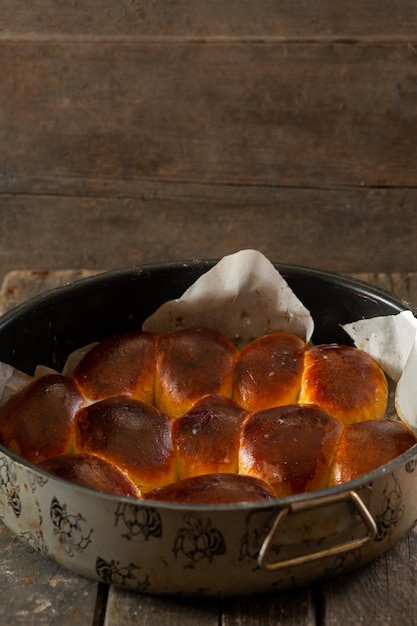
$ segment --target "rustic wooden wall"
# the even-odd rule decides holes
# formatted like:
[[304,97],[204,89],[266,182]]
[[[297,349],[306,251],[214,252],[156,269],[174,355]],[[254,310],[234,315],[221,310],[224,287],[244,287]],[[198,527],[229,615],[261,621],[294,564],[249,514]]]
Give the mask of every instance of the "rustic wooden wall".
[[0,0],[0,274],[14,268],[106,268],[174,258],[216,257],[244,247],[257,247],[272,259],[348,272],[402,272],[417,270],[417,5],[416,0],[343,0],[229,0],[118,0]]

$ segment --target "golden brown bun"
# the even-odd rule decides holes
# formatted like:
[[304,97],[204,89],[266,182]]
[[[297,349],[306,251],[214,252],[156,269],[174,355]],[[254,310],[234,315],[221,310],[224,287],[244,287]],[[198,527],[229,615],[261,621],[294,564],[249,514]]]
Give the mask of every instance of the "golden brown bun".
[[144,499],[165,501],[188,504],[223,504],[243,502],[258,502],[274,498],[274,492],[268,484],[254,477],[220,473],[216,474],[195,476],[154,490],[143,495]]
[[276,333],[254,340],[240,352],[224,335],[210,329],[192,328],[162,335],[141,332],[118,335],[102,342],[90,351],[77,366],[72,377],[54,374],[38,378],[10,399],[0,411],[0,441],[12,451],[62,477],[105,491],[138,497],[146,492],[148,498],[190,503],[252,501],[287,496],[318,489],[350,480],[390,461],[416,442],[414,435],[404,425],[383,420],[388,398],[387,382],[384,373],[370,357],[356,348],[331,344],[307,349],[305,343],[294,335]]
[[149,490],[176,480],[175,458],[172,437],[172,419],[151,405],[125,396],[116,396],[92,404],[80,410],[74,422],[75,431],[74,438],[76,453],[95,454],[117,466],[131,478],[141,491]]
[[157,340],[156,336],[150,333],[138,332],[133,332],[114,336],[102,341],[88,352],[74,370],[73,376],[86,398],[92,401],[101,400],[111,396],[124,394],[149,403],[153,403],[156,346]]
[[341,484],[365,474],[387,463],[403,453],[417,443],[415,435],[402,423],[382,419],[356,423],[345,427],[331,468],[329,485]]
[[325,488],[328,482],[330,468],[343,428],[341,423],[325,413],[318,407],[310,405],[289,405],[253,413],[246,420],[242,432],[239,460],[239,473],[259,477],[272,486],[278,498]]
[[173,435],[177,458],[178,479],[182,479],[201,474],[228,473],[237,473],[240,436],[243,420],[244,411],[230,399],[216,395],[206,396],[195,404],[187,413],[175,420],[173,427]]
[[364,352],[354,347],[332,344],[313,347],[305,353],[305,362],[299,403],[312,403],[317,405],[344,424],[382,418],[386,410],[388,398],[388,386],[384,372],[372,358]]
[[33,381],[9,399],[2,409],[0,424],[0,441],[11,450],[33,463],[38,463],[49,457],[65,454],[72,450],[72,426],[75,414],[83,402],[82,396],[71,378],[57,374],[51,374],[40,378]]
[[140,491],[127,475],[122,472],[119,468],[99,457],[87,454],[79,455],[67,455],[49,458],[38,464],[38,466],[46,471],[69,481],[101,491],[118,495],[134,497],[139,498],[141,495]]
[[233,371],[238,351],[232,342],[219,332],[204,328],[192,328],[174,332],[161,336],[158,346],[155,377],[155,405],[161,410],[175,417],[180,416],[190,409],[193,404],[204,396],[210,394],[215,394],[232,397]]
[[286,333],[274,333],[256,339],[241,350],[235,368],[233,398],[239,405],[251,411],[256,411],[297,402],[300,390],[306,343],[294,335]]

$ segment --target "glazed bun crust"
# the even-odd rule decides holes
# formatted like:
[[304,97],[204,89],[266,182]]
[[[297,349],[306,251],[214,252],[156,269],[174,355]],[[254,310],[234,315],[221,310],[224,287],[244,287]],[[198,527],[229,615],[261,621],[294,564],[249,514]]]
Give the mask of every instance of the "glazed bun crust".
[[213,394],[231,397],[232,391],[234,366],[239,351],[230,340],[216,331],[205,328],[192,328],[169,333],[160,337],[155,374],[155,405],[161,410],[177,418],[190,409],[194,403],[206,395]]
[[46,471],[66,480],[101,491],[118,495],[139,498],[141,495],[140,491],[127,475],[122,472],[118,467],[94,455],[84,454],[79,455],[67,455],[52,457],[41,462],[38,466]]
[[173,438],[176,451],[178,478],[183,479],[202,474],[229,473],[237,473],[238,467],[238,457],[240,441],[240,434],[245,413],[242,408],[228,398],[216,395],[202,397],[187,413],[175,420],[173,427]]
[[38,463],[49,457],[65,454],[72,450],[73,436],[73,421],[78,410],[82,405],[83,399],[75,383],[71,378],[56,374],[51,374],[35,380],[9,399],[2,408],[0,423],[0,441],[12,451],[22,456],[31,462]]
[[145,402],[154,403],[154,379],[157,337],[153,334],[142,332],[132,332],[111,337],[99,343],[88,352],[76,367],[73,374],[74,379],[87,399],[93,402],[117,395],[125,394]]
[[[353,347],[331,344],[309,348],[299,337],[285,333],[274,333],[254,340],[240,351],[222,334],[206,328],[191,328],[164,334],[133,332],[114,336],[96,345],[83,356],[71,374],[50,374],[35,378],[7,401],[0,410],[0,440],[6,447],[49,472],[73,482],[106,492],[153,500],[202,504],[258,501],[295,495],[347,482],[392,460],[417,442],[415,435],[403,424],[384,419],[388,398],[388,387],[385,374],[367,354]],[[67,364],[65,373],[79,357],[81,351],[72,355],[71,366]]]
[[176,469],[172,435],[172,419],[153,406],[126,396],[116,396],[92,404],[79,411],[74,422],[74,451],[79,454],[94,454],[117,466],[129,475],[140,490],[149,490],[176,480]]
[[170,485],[165,486],[144,494],[144,499],[151,500],[156,500],[188,504],[224,504],[244,502],[259,502],[274,498],[274,492],[268,484],[254,477],[226,473],[220,474],[201,475],[186,479]]
[[388,399],[388,386],[384,372],[372,358],[364,352],[354,347],[332,344],[315,346],[306,352],[299,402],[316,404],[346,425],[357,422],[383,418],[386,410]]
[[345,427],[331,468],[329,486],[347,482],[365,474],[387,463],[405,452],[416,443],[416,437],[403,423],[383,419],[355,423]]
[[296,403],[299,397],[306,345],[304,341],[294,335],[286,333],[273,333],[254,340],[241,350],[235,367],[233,399],[241,406],[250,411],[257,411],[282,405]]
[[239,460],[239,473],[260,478],[270,484],[278,498],[325,488],[328,483],[330,468],[343,428],[342,424],[315,406],[298,404],[269,409],[251,414],[246,420],[242,432]]

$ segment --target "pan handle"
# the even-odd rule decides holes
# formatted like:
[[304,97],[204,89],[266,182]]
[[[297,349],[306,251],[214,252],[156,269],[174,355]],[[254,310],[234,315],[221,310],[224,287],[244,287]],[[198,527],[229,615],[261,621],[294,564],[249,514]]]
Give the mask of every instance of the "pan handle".
[[[371,513],[359,495],[354,491],[347,491],[330,496],[320,497],[313,500],[303,501],[294,503],[280,510],[260,549],[258,556],[258,565],[263,569],[269,571],[274,571],[303,564],[359,548],[375,538],[377,531],[376,523]],[[280,561],[271,562],[267,560],[268,554],[273,541],[279,530],[285,518],[289,515],[314,509],[334,504],[340,502],[350,502],[353,506],[356,513],[358,513],[364,527],[364,535],[362,536],[319,551],[288,559]]]

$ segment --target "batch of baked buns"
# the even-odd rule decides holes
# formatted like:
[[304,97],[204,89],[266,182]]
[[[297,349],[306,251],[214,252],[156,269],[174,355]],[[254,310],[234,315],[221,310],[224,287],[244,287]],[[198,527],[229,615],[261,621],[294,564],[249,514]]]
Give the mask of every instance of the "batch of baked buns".
[[207,328],[192,328],[161,334],[140,331],[122,334],[103,340],[86,353],[70,375],[52,373],[37,377],[7,401],[0,411],[0,440],[8,449],[49,472],[71,481],[110,493],[150,500],[191,503],[252,502],[318,490],[354,479],[392,460],[416,443],[416,437],[404,423],[385,418],[388,399],[388,386],[385,374],[373,359],[358,348],[333,344],[311,346],[291,333],[273,333],[257,338],[239,350],[224,334]]

